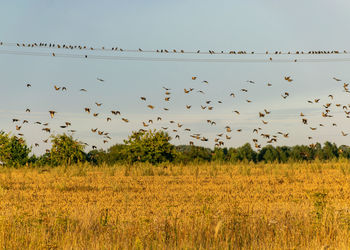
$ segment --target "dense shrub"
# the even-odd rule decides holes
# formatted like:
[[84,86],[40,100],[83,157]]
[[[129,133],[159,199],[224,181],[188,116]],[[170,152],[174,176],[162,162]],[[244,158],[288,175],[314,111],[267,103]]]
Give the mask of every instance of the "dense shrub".
[[49,157],[51,164],[55,166],[58,165],[69,165],[84,161],[86,160],[86,156],[84,152],[84,144],[73,139],[73,137],[65,134],[60,135],[52,136],[51,143],[52,141],[52,147],[50,152]]
[[29,158],[29,154],[31,150],[26,144],[24,140],[15,136],[12,136],[2,131],[0,133],[0,160],[4,165],[17,167],[23,165],[27,163]]

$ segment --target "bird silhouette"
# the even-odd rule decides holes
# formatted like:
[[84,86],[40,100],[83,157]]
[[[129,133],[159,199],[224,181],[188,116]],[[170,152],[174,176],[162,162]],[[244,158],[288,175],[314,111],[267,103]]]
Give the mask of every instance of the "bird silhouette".
[[289,82],[292,82],[293,80],[293,78],[292,80],[290,76],[285,76],[284,79]]
[[54,115],[58,112],[54,111],[49,111],[51,118],[54,118]]

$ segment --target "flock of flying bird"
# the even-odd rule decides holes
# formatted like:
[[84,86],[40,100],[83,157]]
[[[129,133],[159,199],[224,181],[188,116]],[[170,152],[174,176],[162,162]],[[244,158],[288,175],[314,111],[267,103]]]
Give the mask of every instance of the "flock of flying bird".
[[[180,134],[185,133],[189,137],[187,138],[189,145],[194,145],[197,141],[213,143],[217,147],[225,145],[225,141],[231,140],[234,136],[234,132],[242,132],[243,128],[233,128],[227,124],[225,127],[220,128],[220,132],[216,134],[215,138],[210,139],[202,133],[193,128],[188,127],[182,122],[171,120],[168,121],[158,114],[157,118],[144,120],[139,131],[145,131],[157,123],[161,123],[161,129],[169,133],[174,135],[174,139],[180,139]],[[253,135],[253,144],[256,149],[260,150],[263,144],[272,144],[277,142],[279,138],[289,138],[289,132],[278,131],[272,134],[265,132],[265,126],[269,123],[268,119],[272,111],[265,108],[257,113],[257,117],[261,122],[261,126],[258,126],[251,131]],[[350,104],[345,105],[333,102],[334,96],[330,94],[327,101],[322,106],[323,110],[320,115],[324,118],[332,118],[333,116],[331,108],[335,106],[343,111],[346,118],[350,118]],[[111,141],[111,134],[98,128],[91,128],[91,133],[96,134],[104,144]],[[119,110],[111,110],[109,115],[105,119],[106,124],[110,122],[116,117],[120,117],[121,121],[129,124],[130,120],[124,117]],[[316,126],[309,125],[310,119],[302,112],[300,112],[300,122],[312,131],[316,130],[320,127],[326,126],[321,123]],[[22,126],[30,122],[27,120],[21,120],[17,118],[12,118],[18,136],[22,137],[25,135],[21,132]],[[232,92],[228,94],[229,98],[236,98],[239,92],[247,93],[250,87],[257,84],[253,81],[247,80],[248,87],[240,89],[237,93]],[[213,101],[207,100],[200,105],[200,110],[204,110],[213,111],[215,106]],[[164,92],[164,103],[172,102],[172,89],[163,86]],[[48,122],[35,121],[34,124],[42,126],[41,130],[50,135],[52,132]],[[149,99],[145,96],[140,96],[140,102],[145,104],[145,108],[156,112],[155,105],[148,103]],[[65,129],[72,134],[77,130],[71,129],[72,123],[69,121],[64,121],[60,126],[61,129]],[[190,87],[183,90],[183,95],[189,95],[195,91],[205,96],[205,92],[201,90]],[[90,107],[83,107],[82,111],[93,117],[97,117],[101,114],[93,111],[94,109]],[[54,85],[52,89],[56,92],[63,91],[67,91],[67,87]],[[203,84],[207,85],[210,83],[206,80],[201,80],[196,76],[192,76],[191,81],[199,81]],[[342,83],[343,92],[350,93],[349,87],[349,83]],[[208,118],[205,122],[210,126],[217,126],[216,121]],[[48,116],[55,120],[56,110],[48,110]],[[285,75],[284,80],[287,84],[293,84],[293,78]],[[314,104],[320,104],[320,98],[312,100],[307,100],[307,103]],[[286,99],[290,96],[289,92],[285,91],[281,94],[281,98]],[[237,116],[241,115],[241,111],[237,110],[232,110],[232,115]],[[190,110],[194,106],[190,104],[185,104],[184,110]],[[95,102],[94,105],[97,109],[104,104],[100,102]],[[45,144],[49,142],[50,136],[41,142]],[[98,82],[103,83],[105,79],[99,78],[95,78]],[[332,79],[338,83],[342,80],[335,77]],[[339,130],[342,136],[346,136],[349,134]],[[161,107],[166,113],[170,110],[166,107]],[[271,83],[266,83],[267,88],[273,87]],[[33,87],[29,82],[25,87],[30,88]],[[26,108],[25,112],[30,113],[32,109]],[[80,89],[79,92],[87,92],[87,89]],[[40,143],[36,142],[33,146],[39,147]],[[98,147],[91,144],[92,150]],[[218,99],[217,103],[221,104],[224,102]],[[332,126],[337,127],[336,123],[332,122]],[[247,104],[253,101],[246,99]],[[307,136],[310,141],[312,136]],[[86,142],[85,146],[90,146]],[[314,147],[314,144],[309,145]],[[46,149],[47,153],[50,150]]]
[[[50,135],[54,135],[52,128],[49,127],[49,122],[34,121],[33,124],[42,126],[41,130],[49,134],[48,138],[42,141],[42,143],[46,144],[50,142]],[[21,120],[17,118],[13,118],[12,121],[15,125],[15,129],[19,137],[23,137],[25,136],[21,131],[23,124],[29,124],[29,121],[25,119]],[[97,128],[91,128],[91,132],[99,135],[102,139],[102,143],[108,143],[112,139],[109,132],[102,131]],[[78,131],[74,129],[70,129],[72,123],[68,121],[64,121],[59,127],[62,129],[67,129],[67,132],[74,133]],[[56,92],[62,91],[67,91],[67,86],[60,86],[54,85],[53,88]],[[92,114],[93,117],[98,117],[100,113],[94,112],[96,113],[91,113],[92,108],[88,107],[85,107],[84,110],[87,114]],[[52,120],[58,112],[54,110],[49,110],[48,113]],[[111,114],[115,116],[117,115],[121,115],[120,111],[116,110],[111,110]],[[103,103],[95,102],[96,107],[101,107]],[[130,121],[122,116],[121,120],[127,123]],[[26,108],[25,110],[26,114],[31,112],[31,108]],[[34,143],[34,147],[40,147],[40,142]],[[100,78],[96,78],[100,83],[104,82],[104,79]],[[27,83],[26,86],[27,88],[31,88],[33,84]],[[107,117],[106,120],[108,122],[112,121],[112,117]],[[88,92],[83,88],[78,91],[83,92]],[[92,149],[97,149],[97,146],[91,145]],[[89,146],[89,144],[82,142],[85,146]],[[50,151],[49,149],[46,149],[46,153]]]
[[[192,132],[191,128],[182,128],[183,124],[182,123],[170,120],[169,124],[175,124],[175,128],[171,129],[167,127],[161,127],[163,130],[175,133],[175,139],[180,139],[179,133],[181,129],[190,133],[191,140],[188,143],[193,146],[195,141],[209,142],[209,139],[201,133]],[[254,137],[261,136],[266,144],[276,143],[279,137],[285,138],[289,138],[289,132],[277,131],[275,134],[265,133],[263,127],[258,126],[252,130]],[[229,140],[233,137],[232,132],[243,132],[242,128],[233,129],[227,124],[220,133],[216,134],[214,141],[215,146],[219,147],[225,145],[225,140]],[[325,110],[320,114],[324,118],[332,118],[333,116],[330,109],[333,103],[332,102],[327,102],[321,107]],[[261,119],[262,125],[266,125],[270,122],[266,120],[271,113],[272,112],[264,108],[262,111],[258,112],[257,117]],[[346,118],[350,118],[350,104],[344,105],[337,103],[333,105],[343,110]],[[208,100],[200,106],[202,110],[213,110],[214,106],[212,101]],[[252,139],[255,148],[259,151],[262,147],[261,140],[256,138]],[[309,124],[309,120],[303,112],[300,112],[301,122],[308,127]],[[169,103],[170,99],[170,89],[163,87],[165,90],[165,95],[164,100]],[[349,84],[345,83],[343,85],[343,91],[350,94]],[[143,121],[143,126],[147,127],[153,124],[153,120]],[[287,83],[292,84],[293,80],[291,76],[285,76],[284,79]],[[184,88],[184,94],[190,94],[195,88]],[[283,99],[287,99],[290,95],[289,92],[284,92],[280,95]],[[205,121],[210,125],[215,127],[216,123],[214,120],[209,119]],[[320,98],[312,100],[308,100],[307,103],[320,103]],[[231,111],[237,116],[242,113],[238,110]],[[248,88],[242,88],[240,92],[248,93]],[[317,126],[315,127],[309,126],[309,130],[313,131],[317,130]],[[234,99],[237,95],[232,92],[228,95]],[[334,96],[330,94],[328,97],[330,101],[334,100]],[[247,80],[248,84],[254,85],[255,81]],[[185,105],[185,109],[191,109],[193,105]],[[342,131],[340,131],[342,136],[346,136],[349,134]],[[154,105],[147,105],[147,108],[154,109]],[[147,101],[145,96],[139,97],[143,101]],[[333,80],[338,82],[342,80],[334,77]],[[197,90],[198,93],[205,94],[202,90]],[[197,76],[193,76],[192,80],[197,80]],[[266,86],[271,87],[272,83],[267,83]],[[332,126],[336,128],[337,124],[333,122]],[[308,136],[308,140],[314,139],[312,136]],[[247,104],[253,101],[246,99]],[[320,123],[319,126],[324,128],[324,124]],[[313,147],[316,145],[312,143],[308,146]],[[208,81],[202,80],[203,83],[208,84]],[[224,102],[219,100],[217,103],[221,104]],[[158,116],[157,121],[161,120],[162,118]],[[162,108],[167,112],[169,108]],[[143,128],[141,131],[145,131]]]

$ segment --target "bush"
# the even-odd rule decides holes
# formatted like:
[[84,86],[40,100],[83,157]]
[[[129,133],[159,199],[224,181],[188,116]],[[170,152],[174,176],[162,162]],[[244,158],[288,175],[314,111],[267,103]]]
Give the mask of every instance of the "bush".
[[122,144],[117,144],[109,148],[107,152],[105,161],[109,164],[124,163],[126,163],[125,162],[127,158],[125,154],[127,146]]
[[4,165],[17,167],[23,165],[25,165],[28,161],[29,154],[31,150],[26,144],[24,140],[15,136],[9,136],[11,135],[2,131],[0,133],[0,160]]
[[83,150],[85,146],[80,142],[77,141],[72,138],[74,137],[64,134],[60,135],[52,136],[52,147],[50,153],[49,160],[50,158],[51,165],[57,166],[58,165],[69,165],[74,164],[79,162],[83,162],[86,160],[86,156]]

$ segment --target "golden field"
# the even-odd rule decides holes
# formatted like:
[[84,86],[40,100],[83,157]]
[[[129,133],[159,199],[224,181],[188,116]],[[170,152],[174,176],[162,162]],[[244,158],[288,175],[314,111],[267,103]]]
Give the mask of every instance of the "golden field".
[[240,164],[234,165],[216,164],[190,165],[168,165],[153,167],[148,165],[130,166],[104,166],[96,167],[85,165],[51,168],[0,169],[0,248],[6,249],[210,249],[350,249],[350,163],[346,161],[324,163],[319,162],[298,164]]

